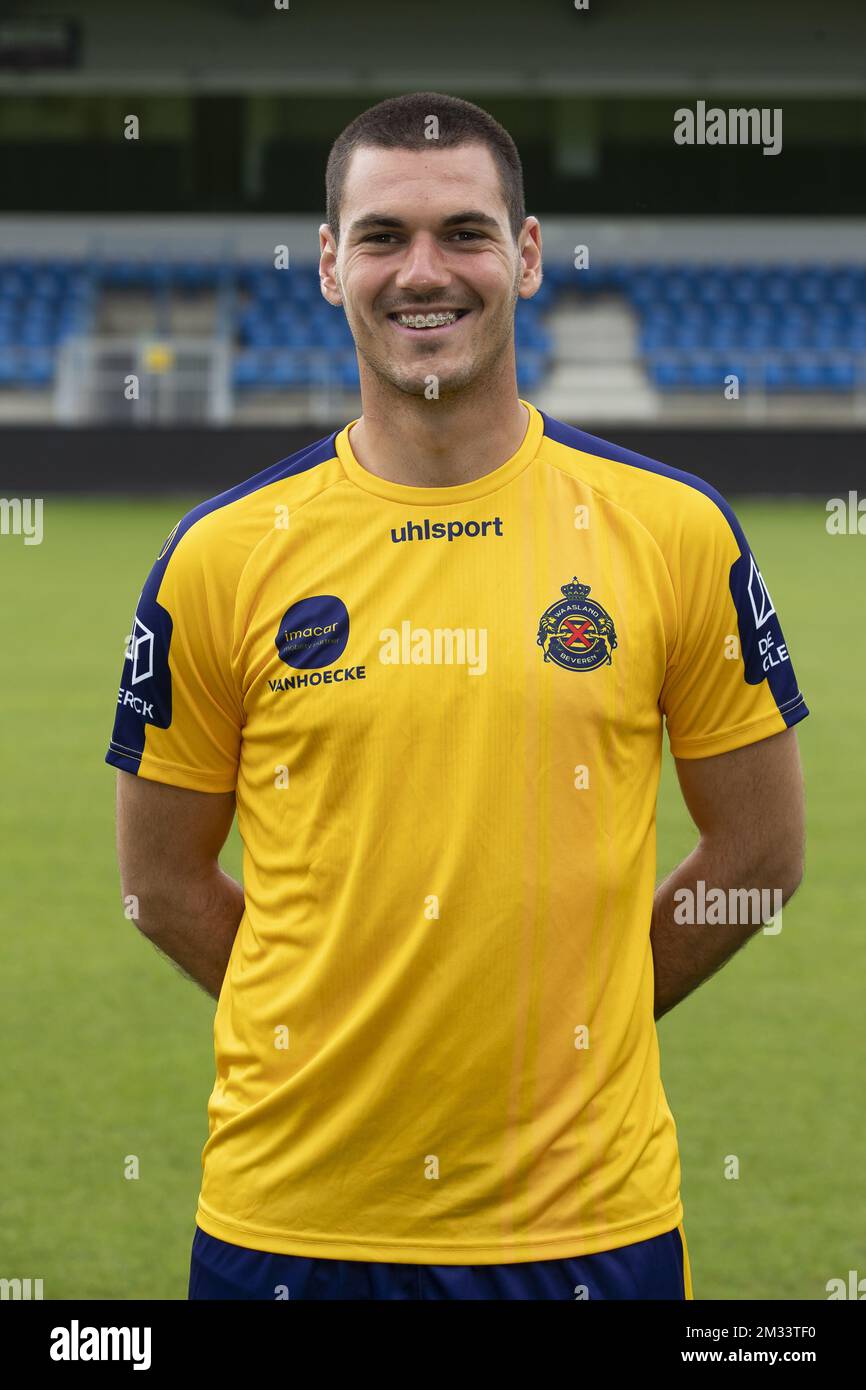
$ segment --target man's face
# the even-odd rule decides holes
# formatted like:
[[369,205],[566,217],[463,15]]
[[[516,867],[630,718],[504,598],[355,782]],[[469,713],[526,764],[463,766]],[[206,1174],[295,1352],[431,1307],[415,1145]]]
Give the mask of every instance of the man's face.
[[429,376],[435,376],[440,398],[488,376],[504,355],[513,371],[513,323],[517,296],[530,297],[540,284],[540,233],[535,219],[527,218],[518,244],[512,237],[497,168],[490,150],[481,143],[439,150],[432,141],[430,151],[392,150],[362,146],[353,153],[347,173],[340,212],[340,242],[335,255],[329,229],[321,228],[323,293],[332,304],[342,303],[361,359],[373,373],[408,394],[424,394]]

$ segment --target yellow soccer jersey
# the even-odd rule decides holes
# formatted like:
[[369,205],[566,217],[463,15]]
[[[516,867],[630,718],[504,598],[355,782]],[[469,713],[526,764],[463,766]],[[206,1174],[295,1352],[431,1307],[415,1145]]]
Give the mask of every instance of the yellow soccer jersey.
[[216,1069],[197,1222],[206,1233],[243,1247],[315,1257],[410,1263],[499,1263],[561,1258],[616,1248],[672,1230],[683,1218],[675,1125],[661,1083],[649,931],[656,873],[655,811],[664,723],[676,757],[713,756],[785,730],[808,714],[769,592],[729,504],[702,479],[610,445],[529,408],[528,430],[518,451],[492,473],[456,487],[421,488],[380,480],[354,459],[347,427],[189,512],[170,535],[142,591],[124,665],[109,763],[142,777],[204,792],[236,791],[246,902],[213,1025]]

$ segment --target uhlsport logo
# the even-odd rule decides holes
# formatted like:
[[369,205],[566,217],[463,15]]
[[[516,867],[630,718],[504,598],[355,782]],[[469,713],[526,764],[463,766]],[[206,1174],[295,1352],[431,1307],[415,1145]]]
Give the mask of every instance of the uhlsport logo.
[[334,664],[342,655],[349,639],[349,614],[342,600],[332,595],[321,595],[302,600],[292,605],[282,619],[275,642],[280,660],[291,667],[300,669],[325,667]]
[[542,647],[545,661],[551,661],[568,670],[591,670],[603,664],[612,664],[612,650],[618,645],[613,621],[604,608],[594,600],[588,598],[591,586],[581,583],[575,576],[573,581],[562,586],[561,591],[564,597],[549,607],[541,616],[536,643]]

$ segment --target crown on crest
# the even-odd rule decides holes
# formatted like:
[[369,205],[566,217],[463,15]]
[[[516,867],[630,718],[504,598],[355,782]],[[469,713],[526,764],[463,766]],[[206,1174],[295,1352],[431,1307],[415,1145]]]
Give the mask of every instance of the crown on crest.
[[575,575],[572,582],[565,585],[561,586],[561,593],[568,599],[574,601],[581,600],[589,594],[591,586],[581,583]]

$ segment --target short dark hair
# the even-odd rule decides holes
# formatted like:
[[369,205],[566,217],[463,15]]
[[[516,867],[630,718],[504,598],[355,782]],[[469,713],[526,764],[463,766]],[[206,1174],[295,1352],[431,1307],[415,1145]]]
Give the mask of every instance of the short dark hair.
[[[421,92],[385,99],[360,114],[340,134],[331,149],[326,168],[326,220],[337,240],[339,233],[340,206],[347,170],[352,154],[361,146],[395,149],[426,150],[432,147],[451,148],[477,142],[487,146],[497,165],[512,234],[517,239],[526,217],[522,166],[516,146],[511,136],[490,114],[473,103],[441,93]],[[438,119],[438,139],[432,140],[426,136],[426,122],[431,115]]]

